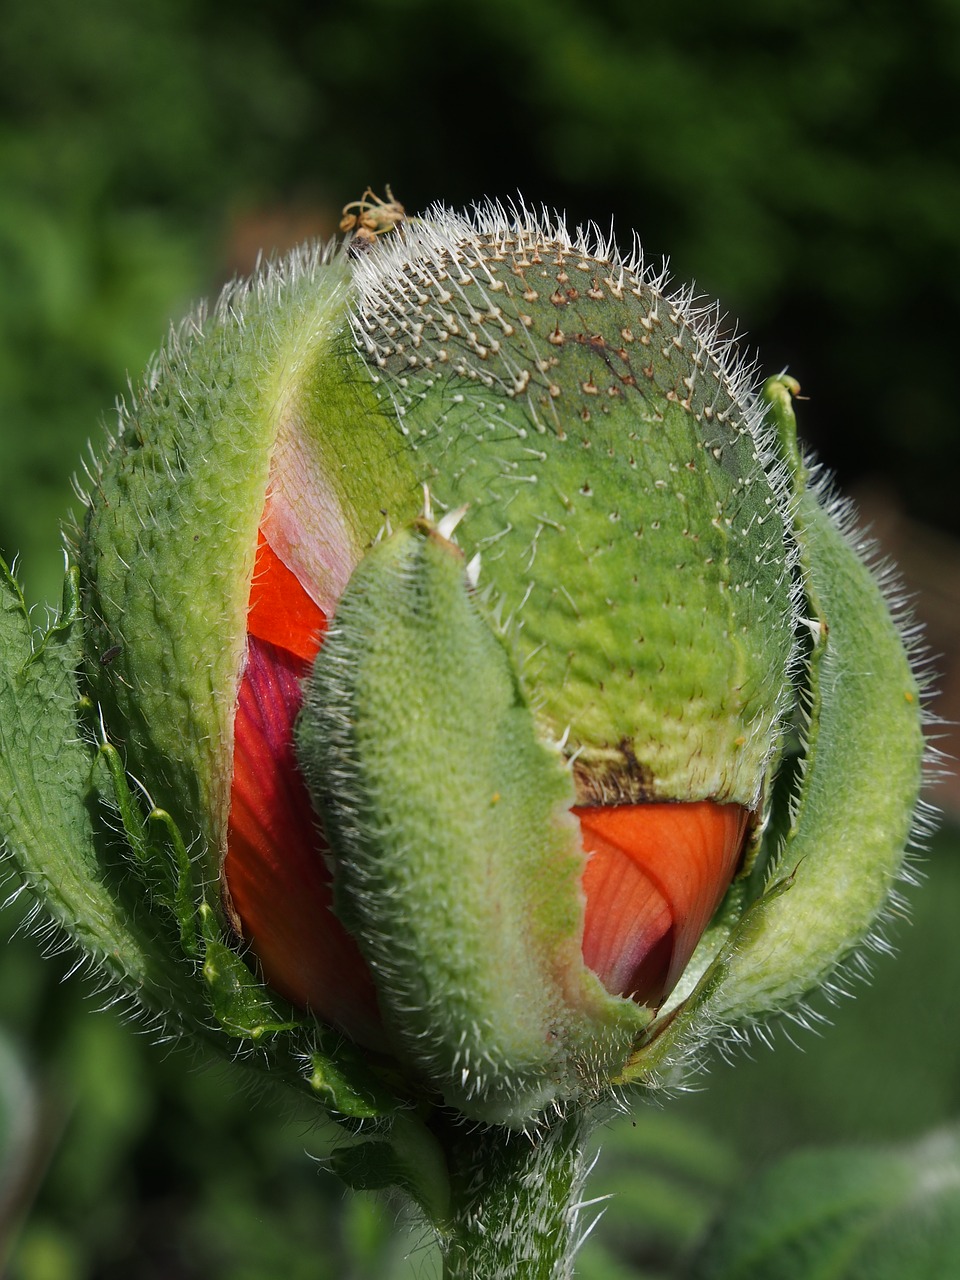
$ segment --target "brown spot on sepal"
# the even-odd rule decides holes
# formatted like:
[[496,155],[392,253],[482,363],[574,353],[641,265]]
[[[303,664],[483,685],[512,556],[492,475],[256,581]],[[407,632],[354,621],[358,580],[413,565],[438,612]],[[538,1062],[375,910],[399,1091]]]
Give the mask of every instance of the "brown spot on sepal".
[[624,738],[617,746],[592,749],[579,754],[573,764],[576,804],[585,806],[645,803],[665,799],[656,793],[652,771],[638,759],[631,741]]

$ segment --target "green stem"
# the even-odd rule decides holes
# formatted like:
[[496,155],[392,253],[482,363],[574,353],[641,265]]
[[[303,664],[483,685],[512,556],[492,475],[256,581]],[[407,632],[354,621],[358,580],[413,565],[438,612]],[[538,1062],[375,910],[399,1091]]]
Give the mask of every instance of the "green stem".
[[573,1262],[582,1223],[578,1225],[578,1204],[586,1172],[585,1146],[594,1118],[584,1110],[575,1112],[534,1137],[494,1126],[449,1125],[442,1139],[447,1152],[451,1179],[450,1216],[439,1232],[444,1255],[443,1280],[566,1280],[573,1275]]

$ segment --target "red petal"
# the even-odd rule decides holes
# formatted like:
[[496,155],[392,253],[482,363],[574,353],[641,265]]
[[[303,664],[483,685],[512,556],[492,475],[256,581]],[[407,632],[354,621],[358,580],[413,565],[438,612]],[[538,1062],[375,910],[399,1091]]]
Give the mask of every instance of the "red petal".
[[356,1041],[377,1047],[382,1041],[376,998],[370,975],[355,942],[332,912],[332,879],[325,860],[326,846],[295,758],[292,729],[302,701],[301,683],[320,644],[326,618],[261,537],[250,610],[247,660],[240,687],[235,725],[234,767],[224,876],[233,907],[269,984],[293,1003],[346,1030]]
[[575,809],[589,859],[582,880],[587,899],[583,958],[612,994],[629,995],[644,1004],[659,1005],[676,983],[728,887],[740,857],[749,812],[743,806],[705,801],[693,803],[663,803]]
[[234,771],[225,876],[233,905],[270,985],[289,1000],[346,1029],[354,1039],[370,1044],[379,1043],[377,1005],[370,975],[354,941],[333,914],[331,878],[324,857],[326,847],[294,755],[291,731],[301,703],[301,682],[307,664],[277,647],[251,636],[247,664],[240,691],[235,728]]
[[251,590],[247,627],[249,634],[272,643],[311,662],[318,651],[326,623],[326,616],[305,591],[296,577],[278,557],[260,531],[258,538],[255,570]]

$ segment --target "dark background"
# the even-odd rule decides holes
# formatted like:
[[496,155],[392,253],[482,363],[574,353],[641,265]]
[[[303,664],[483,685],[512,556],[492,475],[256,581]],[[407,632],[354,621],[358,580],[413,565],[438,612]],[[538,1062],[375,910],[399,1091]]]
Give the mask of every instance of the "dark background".
[[[258,254],[334,233],[342,205],[388,182],[410,211],[439,200],[461,207],[487,195],[523,198],[616,231],[625,246],[635,228],[650,258],[669,255],[675,277],[719,298],[769,373],[787,367],[803,384],[801,429],[899,558],[940,657],[943,713],[960,704],[958,313],[960,298],[960,3],[756,0],[655,5],[629,0],[494,0],[462,8],[434,0],[358,0],[338,6],[198,0],[5,0],[0,13],[0,550],[19,561],[30,600],[55,600],[62,563],[57,531],[85,440],[98,441],[114,400],[192,301],[253,268]],[[64,962],[41,963],[32,940],[7,942],[0,967],[0,1013],[25,1058],[44,1122],[32,1147],[34,1201],[23,1195],[7,1216],[11,1276],[31,1280],[125,1276],[253,1278],[433,1274],[427,1250],[403,1263],[391,1206],[350,1198],[303,1154],[327,1142],[306,1116],[281,1127],[275,1102],[233,1095],[233,1077],[201,1071],[185,1052],[159,1053],[57,983]],[[582,1270],[587,1277],[657,1276],[747,1167],[802,1140],[903,1138],[957,1114],[960,1052],[952,1014],[959,964],[949,940],[960,905],[956,835],[946,833],[929,864],[931,885],[912,894],[923,928],[901,934],[905,957],[878,965],[878,983],[817,1039],[715,1069],[706,1090],[612,1133],[595,1192],[622,1189]],[[955,781],[939,794],[957,805]]]

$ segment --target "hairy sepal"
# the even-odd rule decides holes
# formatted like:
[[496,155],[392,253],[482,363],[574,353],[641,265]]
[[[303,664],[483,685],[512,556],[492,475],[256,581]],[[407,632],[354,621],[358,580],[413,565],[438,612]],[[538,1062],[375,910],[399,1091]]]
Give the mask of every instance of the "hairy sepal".
[[786,826],[770,835],[765,874],[756,899],[727,924],[713,959],[688,997],[652,1026],[624,1076],[630,1080],[661,1079],[722,1030],[757,1026],[774,1014],[794,1012],[811,991],[834,982],[837,969],[876,940],[876,930],[896,892],[913,833],[924,760],[922,691],[906,645],[880,582],[847,533],[843,515],[810,477],[798,448],[792,402],[797,384],[784,377],[770,379],[763,391],[795,484],[793,531],[799,547],[798,573],[803,600],[804,659],[796,674],[798,710],[803,722],[801,750]]
[[[337,370],[336,349],[349,295],[349,267],[342,255],[307,249],[245,283],[229,287],[209,316],[201,310],[172,335],[129,404],[121,404],[116,434],[92,476],[88,510],[78,540],[85,625],[85,675],[91,696],[131,772],[147,784],[155,802],[171,813],[189,845],[197,847],[209,881],[219,876],[229,803],[235,703],[246,639],[246,620],[260,523],[271,484],[273,521],[283,526],[286,488],[301,481],[300,502],[315,523],[325,520],[342,530],[340,558],[355,559],[362,544],[336,498],[309,481],[322,468],[310,465],[331,422],[358,391],[351,382],[328,400],[325,420],[318,415],[314,392],[317,381]],[[306,460],[293,478],[275,475],[293,436]],[[313,589],[337,591],[350,573],[331,587],[317,570]]]
[[0,836],[23,881],[45,906],[50,918],[85,950],[93,965],[135,993],[149,1009],[179,1008],[185,1020],[202,1017],[200,995],[192,990],[188,973],[173,957],[174,922],[156,918],[138,885],[116,873],[116,836],[108,828],[94,789],[95,749],[81,723],[76,673],[80,658],[81,638],[76,571],[67,574],[61,612],[44,633],[34,631],[17,582],[0,560]]
[[[489,204],[467,219],[439,207],[358,261],[352,328],[382,404],[395,412],[406,452],[440,512],[466,508],[457,535],[468,561],[481,552],[484,600],[509,632],[515,660],[545,736],[563,737],[574,764],[580,804],[710,800],[762,807],[764,778],[776,754],[789,704],[793,604],[786,476],[751,378],[734,344],[720,336],[719,314],[645,265],[639,253],[622,258],[610,243],[524,211]],[[381,500],[396,528],[409,517]]]
[[559,752],[540,741],[506,649],[476,607],[457,549],[423,522],[378,544],[356,570],[310,676],[298,728],[298,754],[334,852],[337,911],[360,945],[377,983],[384,1018],[398,1054],[451,1105],[473,1119],[518,1126],[530,1123],[551,1103],[591,1096],[618,1072],[649,1014],[629,1001],[609,996],[581,959],[584,901],[580,884],[584,860],[571,807],[574,785]]
[[858,554],[822,493],[811,483],[798,453],[791,395],[797,386],[787,379],[771,379],[765,391],[788,455],[792,455],[797,485],[795,525],[810,639],[803,694],[808,719],[799,789],[792,808],[791,824],[769,874],[767,892],[739,924],[724,979],[711,1003],[711,1015],[738,1023],[790,1005],[828,978],[833,969],[867,939],[890,898],[902,869],[921,786],[924,746],[921,691],[907,651],[878,580]]

